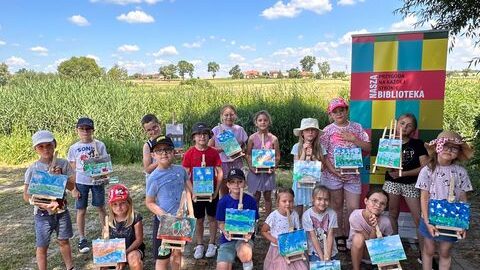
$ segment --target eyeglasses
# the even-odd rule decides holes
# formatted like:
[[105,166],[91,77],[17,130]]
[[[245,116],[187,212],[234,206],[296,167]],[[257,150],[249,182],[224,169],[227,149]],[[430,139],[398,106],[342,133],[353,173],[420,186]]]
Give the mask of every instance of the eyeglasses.
[[173,150],[172,148],[166,148],[162,149],[155,149],[153,152],[157,154],[170,154],[174,151]]
[[159,125],[156,125],[151,128],[149,129],[146,129],[146,132],[149,132],[158,130],[160,128]]
[[375,199],[368,199],[371,203],[372,201],[372,204],[382,207],[386,207],[386,202]]
[[460,148],[456,146],[448,145],[444,145],[442,151],[454,153],[458,153],[460,150]]

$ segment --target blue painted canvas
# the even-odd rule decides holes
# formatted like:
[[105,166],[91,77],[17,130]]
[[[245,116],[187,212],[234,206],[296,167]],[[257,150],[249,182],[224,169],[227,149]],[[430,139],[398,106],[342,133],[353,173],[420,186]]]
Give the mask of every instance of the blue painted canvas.
[[365,241],[373,265],[374,264],[379,264],[396,262],[406,259],[406,255],[402,244],[399,235],[394,235],[392,236],[387,236],[385,237],[372,239]]
[[196,194],[213,194],[214,192],[214,168],[212,167],[194,167],[193,170],[193,176],[192,174],[193,182],[193,193]]
[[255,211],[248,209],[243,209],[243,210],[231,208],[226,208],[225,227],[225,231],[230,232],[241,234],[246,234],[254,232],[255,226]]
[[358,168],[363,167],[363,163],[362,154],[361,148],[357,147],[353,148],[345,148],[337,147],[339,148],[334,148],[334,164],[335,168],[346,168],[344,167],[350,168],[354,167]]
[[307,245],[307,240],[305,231],[303,229],[281,234],[278,235],[278,244],[279,252],[281,256],[288,256],[296,254],[301,253],[307,250],[308,246]]
[[183,140],[184,133],[183,124],[179,123],[180,124],[166,124],[166,136],[171,138],[174,144],[175,149],[178,149],[183,148],[184,144],[184,138]]
[[252,163],[253,167],[258,168],[271,168],[275,167],[275,150],[273,149],[252,149]]
[[126,246],[124,238],[118,238],[114,239],[98,239],[92,241],[93,257],[93,261],[94,265],[102,266],[115,265],[122,262],[126,262]]
[[377,153],[375,165],[380,167],[393,168],[401,168],[402,140],[398,139],[380,139],[378,149],[378,153]]
[[66,175],[56,174],[51,174],[47,172],[39,170],[33,171],[31,180],[28,189],[28,193],[31,195],[35,195],[45,197],[50,197],[54,198],[59,199],[63,198],[67,181],[68,181],[68,177]]
[[219,145],[224,151],[224,152],[227,156],[231,156],[242,151],[241,147],[240,146],[235,137],[233,132],[229,130],[225,130],[217,135],[217,139],[219,143]]
[[470,204],[462,202],[449,202],[446,200],[429,200],[429,224],[436,225],[452,227],[465,229],[469,229],[470,211]]
[[299,160],[295,160],[294,162],[293,179],[294,182],[299,181],[320,181],[321,175],[321,162],[319,161],[311,161]]
[[91,177],[95,177],[104,176],[109,174],[113,172],[113,168],[110,155],[104,155],[106,156],[96,157],[90,158],[84,161],[83,168],[85,174]]
[[320,261],[310,262],[310,270],[341,270],[341,267],[340,260],[332,260],[330,261]]

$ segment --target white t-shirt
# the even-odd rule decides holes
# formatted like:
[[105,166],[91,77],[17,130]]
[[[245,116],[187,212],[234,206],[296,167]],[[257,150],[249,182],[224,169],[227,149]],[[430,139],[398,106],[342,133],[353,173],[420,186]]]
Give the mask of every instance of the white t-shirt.
[[[278,210],[273,211],[275,212],[270,213],[265,222],[267,224],[270,226],[270,233],[273,237],[278,239],[278,235],[280,234],[289,232],[289,228],[288,217],[283,215],[278,212]],[[294,229],[299,229],[300,227],[299,215],[294,211],[293,210],[290,216]],[[271,245],[276,246],[272,242]]]
[[[327,208],[325,212],[320,214],[313,211],[313,207],[312,207],[305,211],[302,217],[302,225],[308,236],[310,231],[314,231],[320,244],[320,247],[324,253],[323,239],[322,235],[328,232],[329,229],[333,229],[338,228],[338,224],[336,212],[332,208]],[[338,253],[337,246],[334,240],[333,244],[331,257],[333,257]],[[314,247],[309,237],[308,237],[309,254],[315,251]]]
[[107,155],[106,147],[103,142],[97,140],[92,141],[94,142],[88,143],[77,142],[71,146],[68,152],[67,159],[70,162],[75,162],[76,166],[76,183],[87,185],[93,185],[91,177],[85,175],[83,170],[84,160],[95,157],[95,150],[94,143],[96,143],[96,147],[98,152],[98,156],[103,156]]

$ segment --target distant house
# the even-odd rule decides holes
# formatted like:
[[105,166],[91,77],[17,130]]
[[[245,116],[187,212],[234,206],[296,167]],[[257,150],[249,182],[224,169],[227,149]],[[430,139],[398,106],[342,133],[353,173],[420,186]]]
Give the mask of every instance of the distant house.
[[313,78],[314,74],[313,72],[305,71],[301,71],[300,74],[301,78]]
[[244,78],[249,79],[251,79],[258,78],[260,74],[261,73],[255,70],[249,70],[244,72]]
[[269,74],[269,78],[274,78],[274,79],[279,77],[279,76],[281,72],[279,71],[270,71]]

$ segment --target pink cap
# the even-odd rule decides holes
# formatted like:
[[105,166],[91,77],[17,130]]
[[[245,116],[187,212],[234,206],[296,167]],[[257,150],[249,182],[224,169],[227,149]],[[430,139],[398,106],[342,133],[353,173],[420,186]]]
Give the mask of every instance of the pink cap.
[[328,113],[330,113],[335,109],[339,107],[343,107],[348,108],[348,105],[344,99],[340,97],[336,98],[334,98],[329,104],[328,109]]

